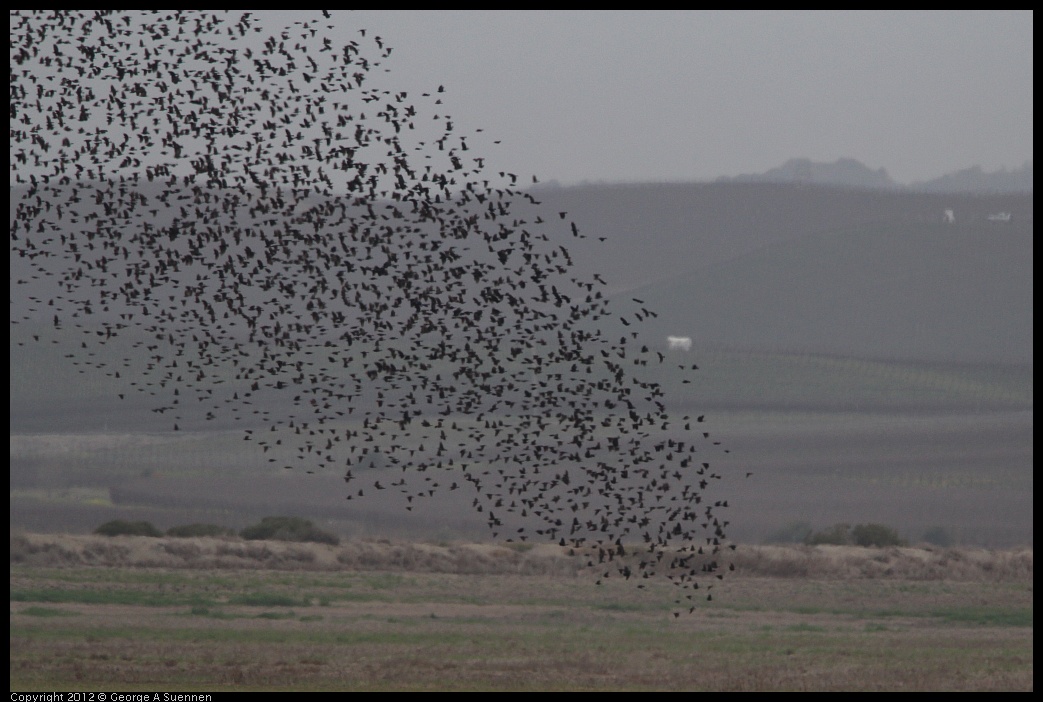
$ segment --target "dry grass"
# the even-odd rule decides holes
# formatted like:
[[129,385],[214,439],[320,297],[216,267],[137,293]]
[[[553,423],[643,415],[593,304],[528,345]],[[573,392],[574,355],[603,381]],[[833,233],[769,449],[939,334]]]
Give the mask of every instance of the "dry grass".
[[853,546],[747,546],[738,548],[733,559],[738,572],[752,576],[850,580],[863,579],[937,580],[984,582],[1013,581],[1031,581],[1033,570],[1033,552],[1031,548],[1012,550],[997,550],[966,548],[912,547],[869,548]]
[[10,672],[13,690],[200,690],[1032,690],[1032,553],[936,549],[862,549],[855,547],[740,547],[733,553],[736,570],[714,586],[714,597],[674,616],[676,590],[667,583],[648,581],[645,590],[616,577],[595,588],[586,557],[551,545],[438,543],[356,540],[338,546],[203,538],[192,539],[18,534],[12,536]]
[[[383,539],[354,539],[337,546],[308,543],[242,541],[239,537],[153,538],[145,537],[11,533],[10,563],[45,567],[96,566],[143,568],[197,568],[338,571],[379,571],[438,573],[575,576],[589,572],[587,555],[551,544],[433,543],[411,542]],[[933,580],[980,582],[1032,581],[1033,549],[995,550],[966,548],[912,547],[871,548],[821,545],[817,546],[740,546],[734,551],[725,551],[725,563],[734,563],[737,576],[756,577],[854,580],[861,579]]]
[[108,537],[92,535],[31,534],[12,533],[10,550],[12,563],[43,567],[94,566],[133,568],[180,568],[274,570],[360,571],[372,570],[469,574],[576,575],[581,569],[580,559],[568,556],[559,546],[546,544],[522,547],[516,544],[458,543],[419,543],[378,539],[353,540],[337,546],[309,543],[243,541],[237,537],[155,538],[130,536]]

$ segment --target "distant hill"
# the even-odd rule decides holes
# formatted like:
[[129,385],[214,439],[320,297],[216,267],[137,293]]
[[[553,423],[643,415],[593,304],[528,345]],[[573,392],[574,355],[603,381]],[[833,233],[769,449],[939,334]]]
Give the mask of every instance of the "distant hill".
[[717,183],[779,183],[829,186],[868,189],[907,189],[920,192],[945,193],[1017,193],[1033,192],[1033,168],[1031,160],[1018,169],[987,172],[977,165],[932,179],[904,185],[893,180],[883,168],[873,170],[856,159],[841,158],[832,163],[814,162],[806,158],[793,158],[781,165],[761,173],[718,178]]
[[886,169],[873,170],[853,158],[842,158],[832,163],[817,163],[805,158],[792,158],[780,166],[759,174],[747,174],[731,177],[720,177],[717,182],[763,182],[813,184],[861,188],[894,188],[900,186],[887,175]]
[[563,242],[570,250],[581,272],[599,272],[614,293],[727,262],[738,256],[781,241],[795,240],[810,234],[883,224],[916,226],[942,222],[944,210],[953,209],[958,226],[972,223],[993,228],[987,217],[996,212],[1010,212],[1015,222],[1030,222],[1033,218],[1033,197],[1025,194],[958,195],[762,183],[664,183],[654,184],[591,185],[533,191],[549,212],[566,211],[585,238],[564,237]]
[[[567,211],[587,238],[567,242],[580,271],[600,272],[623,307],[635,297],[660,314],[647,327],[653,343],[669,335],[691,336],[696,345],[869,357],[968,362],[1032,362],[1033,200],[1029,194],[962,195],[753,183],[582,186],[539,193],[551,210]],[[990,213],[1012,212],[1012,223],[989,222]],[[945,209],[954,210],[955,224],[943,223]]]
[[639,298],[659,314],[648,326],[660,336],[682,335],[704,345],[773,351],[822,353],[865,358],[894,358],[967,363],[982,362],[1031,363],[1033,355],[1033,275],[1031,230],[1023,227],[949,226],[942,224],[900,225],[884,223],[810,234],[792,241],[780,241],[726,262],[620,295]]
[[990,173],[984,172],[980,166],[975,166],[930,180],[911,184],[910,189],[927,192],[1033,192],[1033,162],[1026,162],[1021,168],[1008,171],[1004,169]]

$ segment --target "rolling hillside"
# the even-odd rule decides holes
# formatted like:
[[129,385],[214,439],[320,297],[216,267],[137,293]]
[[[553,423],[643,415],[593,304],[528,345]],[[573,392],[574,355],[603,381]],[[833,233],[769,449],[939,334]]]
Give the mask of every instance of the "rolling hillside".
[[[807,362],[812,357],[871,359],[888,363],[1028,365],[1022,370],[959,367],[940,372],[948,389],[925,404],[967,406],[968,394],[950,391],[960,383],[974,385],[982,375],[1004,379],[969,398],[975,402],[1014,397],[1021,408],[1032,389],[1011,392],[1013,378],[1031,378],[1033,317],[1032,196],[950,196],[758,184],[715,184],[596,186],[535,191],[546,213],[566,212],[577,222],[584,239],[562,232],[580,276],[603,275],[615,292],[614,311],[602,331],[623,334],[618,318],[648,317],[640,332],[650,346],[661,348],[668,334],[693,338],[693,359],[715,362],[729,373],[708,374],[700,395],[680,399],[733,406],[750,394],[718,378],[762,378],[755,396],[768,405],[845,406],[842,396],[868,398],[866,375],[858,364],[832,364],[823,377],[822,361]],[[169,423],[144,410],[151,400],[130,388],[135,369],[149,365],[145,331],[133,328],[91,350],[95,357],[65,358],[92,329],[50,329],[47,303],[22,296],[46,296],[43,279],[19,286],[12,281],[12,315],[10,364],[12,427],[39,432],[51,424],[70,423],[78,429],[117,427],[124,421],[138,429],[155,430]],[[910,382],[906,397],[882,401],[885,407],[923,406],[924,389]],[[829,378],[817,390],[794,397],[792,386],[808,387],[809,376]],[[1014,212],[1013,224],[991,224],[986,217],[994,211]],[[956,225],[939,223],[943,205],[958,212]],[[23,261],[11,260],[12,277],[28,276]],[[907,370],[895,370],[893,378],[910,378]],[[112,375],[125,368],[118,382]]]
[[869,226],[908,227],[942,223],[944,209],[954,209],[956,224],[994,232],[997,226],[987,222],[988,214],[1011,211],[1016,226],[1028,226],[1027,236],[1030,241],[1033,204],[1032,194],[961,195],[935,194],[758,183],[594,185],[533,191],[549,212],[567,211],[586,238],[565,240],[581,272],[600,272],[615,293],[716,266],[769,245],[827,232],[852,231]]
[[[1032,195],[949,196],[756,184],[661,184],[538,190],[545,218],[559,224],[579,278],[605,277],[615,315],[600,328],[610,338],[638,329],[645,344],[664,353],[664,363],[640,371],[668,389],[669,409],[702,416],[716,443],[706,446],[705,457],[729,476],[736,539],[760,539],[796,519],[822,527],[838,521],[884,521],[915,540],[927,528],[942,526],[963,543],[1002,545],[1032,543],[1033,284]],[[269,430],[267,417],[300,411],[296,403],[261,392],[247,411],[208,416],[209,406],[190,399],[180,431],[173,433],[171,414],[153,411],[178,400],[159,376],[144,377],[154,341],[144,327],[129,327],[113,338],[82,347],[91,325],[51,328],[46,276],[18,286],[13,279],[31,274],[22,261],[12,260],[10,364],[12,526],[84,531],[115,516],[154,519],[165,526],[190,521],[219,521],[237,525],[276,512],[335,519],[344,533],[424,532],[468,511],[465,504],[433,504],[410,514],[380,498],[346,503],[340,474],[290,475],[282,465],[296,462],[292,451],[248,451],[244,429]],[[340,430],[354,429],[371,397],[361,395]],[[667,334],[693,337],[691,352],[664,349]],[[1012,224],[991,224],[986,216],[999,210],[1014,213]],[[228,366],[227,393],[248,388]],[[956,211],[956,224],[941,223],[943,209]],[[692,377],[677,371],[696,362],[701,370]],[[321,348],[300,348],[302,362]],[[586,238],[570,235],[570,219]],[[622,326],[641,315],[646,325]],[[360,369],[344,366],[344,378]],[[473,523],[452,527],[468,533]]]
[[1029,225],[999,226],[885,222],[807,234],[798,238],[776,242],[714,265],[635,289],[619,297],[636,297],[660,315],[649,326],[662,338],[668,334],[690,336],[698,345],[776,351],[820,353],[855,357],[959,362],[1031,363],[1033,350],[1033,236]]

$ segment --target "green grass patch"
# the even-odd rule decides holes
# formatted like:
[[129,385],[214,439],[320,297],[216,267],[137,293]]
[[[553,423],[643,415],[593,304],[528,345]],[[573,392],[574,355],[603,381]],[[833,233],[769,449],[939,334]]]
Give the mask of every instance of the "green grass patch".
[[782,630],[790,632],[802,632],[823,633],[827,631],[825,627],[809,624],[805,622],[803,622],[796,624],[787,626]]
[[225,611],[204,606],[193,606],[188,613],[191,616],[198,616],[220,620],[229,620],[241,618],[241,616],[225,612]]
[[46,618],[53,617],[81,616],[79,612],[54,608],[31,606],[16,613],[27,616],[42,617]]
[[375,590],[397,589],[406,585],[415,585],[415,581],[396,574],[387,573],[365,576],[362,580],[362,584]]
[[140,592],[129,590],[107,590],[103,591],[50,589],[13,589],[10,593],[10,601],[18,602],[78,603],[82,604],[129,605],[154,607],[216,604],[213,599],[193,594]]
[[931,611],[929,615],[955,624],[985,626],[1008,627],[1033,627],[1033,609],[1006,609],[980,608],[966,607]]
[[273,607],[289,607],[300,606],[305,607],[310,606],[310,600],[306,598],[297,598],[286,595],[271,593],[254,593],[256,594],[239,595],[229,598],[228,603],[234,605],[252,606]]

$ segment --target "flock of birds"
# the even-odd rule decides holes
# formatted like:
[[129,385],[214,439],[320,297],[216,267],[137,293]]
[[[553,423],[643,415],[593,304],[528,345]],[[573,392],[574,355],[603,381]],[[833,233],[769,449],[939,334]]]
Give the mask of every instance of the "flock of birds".
[[665,389],[649,379],[648,368],[686,358],[649,347],[638,331],[642,319],[655,314],[638,299],[627,313],[613,312],[600,277],[577,276],[564,240],[584,236],[564,212],[548,214],[514,173],[487,174],[483,159],[443,111],[441,86],[416,98],[372,84],[392,49],[362,29],[341,45],[326,12],[267,37],[249,13],[80,11],[12,11],[11,16],[11,256],[30,272],[12,283],[29,285],[28,312],[11,324],[45,319],[79,363],[119,336],[132,340],[149,359],[130,384],[155,396],[170,429],[182,431],[228,416],[253,420],[243,435],[283,469],[343,473],[348,500],[382,489],[398,490],[413,505],[440,492],[468,488],[497,539],[546,538],[587,556],[601,577],[667,578],[682,589],[676,602],[685,605],[722,576],[727,502],[706,497],[715,474],[697,454],[703,417],[674,417],[667,409]]

